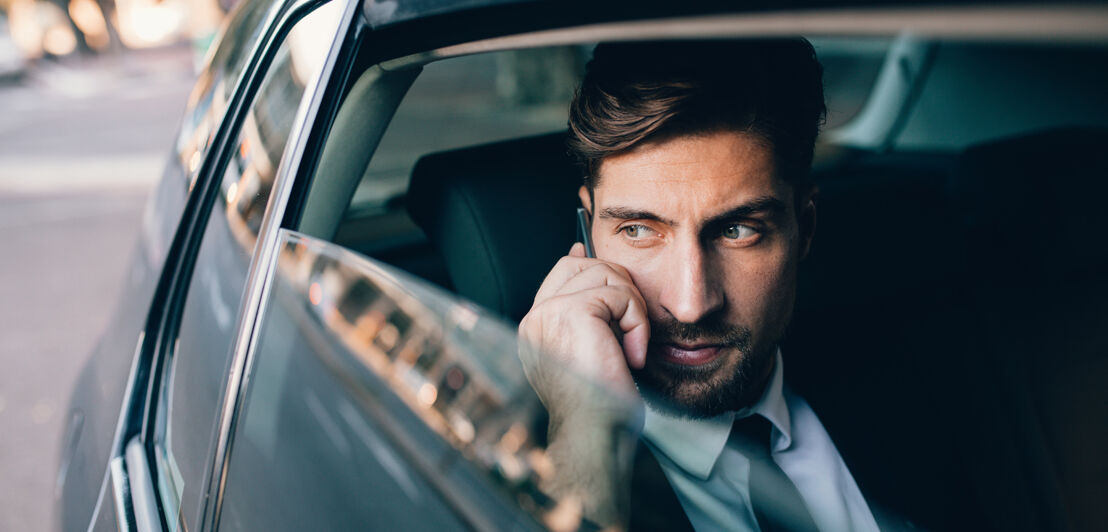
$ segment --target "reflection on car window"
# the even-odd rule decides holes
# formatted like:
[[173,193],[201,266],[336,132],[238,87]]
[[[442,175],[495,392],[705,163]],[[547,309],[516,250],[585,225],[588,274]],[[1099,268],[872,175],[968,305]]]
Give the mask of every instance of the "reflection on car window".
[[[264,312],[266,320],[258,337],[242,421],[233,441],[221,526],[233,530],[305,529],[341,530],[384,529],[578,530],[582,514],[576,501],[552,499],[540,489],[554,473],[546,451],[544,411],[525,379],[517,357],[515,328],[468,303],[397,270],[329,243],[284,231],[276,276]],[[592,386],[612,409],[623,407],[632,419],[636,404]],[[612,426],[623,445],[633,445],[638,434],[628,426]]]
[[254,49],[262,33],[267,15],[281,4],[262,0],[253,0],[242,3],[233,13],[224,27],[222,34],[213,44],[214,51],[191,93],[176,145],[176,153],[187,175],[189,188],[193,186],[202,162],[226,111],[227,106],[244,68],[251,58],[250,52]]
[[167,357],[154,433],[158,491],[172,527],[183,526],[200,504],[204,474],[210,467],[208,453],[216,424],[239,308],[252,253],[279,163],[291,133],[293,122],[309,79],[318,75],[338,24],[341,6],[326,4],[299,21],[277,51],[238,134],[220,184],[220,193],[206,227],[179,327],[179,345]]
[[320,69],[331,41],[331,36],[339,14],[336,6],[327,5],[313,13],[295,26],[290,32],[286,44],[281,46],[240,131],[231,159],[222,181],[221,192],[228,208],[226,212],[228,223],[244,251],[249,252],[254,246],[282,154],[292,129],[294,119],[307,83]]

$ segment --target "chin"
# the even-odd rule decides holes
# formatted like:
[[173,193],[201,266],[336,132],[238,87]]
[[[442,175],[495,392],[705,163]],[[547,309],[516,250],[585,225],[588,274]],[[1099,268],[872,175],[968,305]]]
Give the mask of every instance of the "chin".
[[643,398],[652,408],[674,416],[699,419],[713,417],[751,405],[760,397],[776,351],[776,344],[769,347],[748,352],[735,348],[725,356],[706,364],[695,366],[674,364],[648,359],[645,368],[631,372]]

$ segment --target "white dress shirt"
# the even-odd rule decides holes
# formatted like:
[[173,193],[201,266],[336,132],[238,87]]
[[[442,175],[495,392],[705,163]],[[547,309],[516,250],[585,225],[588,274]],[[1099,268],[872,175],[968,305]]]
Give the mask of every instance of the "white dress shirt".
[[778,349],[774,370],[762,397],[753,406],[707,419],[691,419],[668,416],[647,406],[644,427],[644,434],[694,528],[698,531],[731,530],[739,531],[758,530],[750,498],[749,482],[750,461],[737,450],[727,445],[734,421],[758,413],[771,422],[770,450],[772,458],[795,485],[810,512],[816,526],[823,532],[878,532],[878,526],[865,500],[830,438],[807,403],[784,385],[782,357]]

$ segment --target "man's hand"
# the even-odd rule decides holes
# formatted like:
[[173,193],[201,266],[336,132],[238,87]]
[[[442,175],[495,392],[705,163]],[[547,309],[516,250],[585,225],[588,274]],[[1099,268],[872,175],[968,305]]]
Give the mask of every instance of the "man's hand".
[[522,347],[520,353],[528,379],[552,415],[563,411],[562,405],[577,407],[569,390],[565,390],[562,374],[567,370],[594,383],[603,383],[611,387],[615,393],[637,393],[628,368],[643,368],[650,332],[645,301],[626,270],[622,266],[597,259],[585,258],[583,245],[575,243],[568,256],[559,260],[538,290],[533,307],[522,320],[519,329]]
[[644,366],[650,332],[646,303],[626,269],[616,264],[585,257],[583,244],[577,243],[553,268],[538,291],[532,308],[520,323],[520,356],[526,376],[550,414],[549,453],[557,472],[546,488],[555,497],[573,496],[585,502],[584,515],[602,525],[618,525],[625,514],[627,464],[616,463],[616,448],[622,444],[614,431],[636,421],[638,396],[629,368],[640,368]]

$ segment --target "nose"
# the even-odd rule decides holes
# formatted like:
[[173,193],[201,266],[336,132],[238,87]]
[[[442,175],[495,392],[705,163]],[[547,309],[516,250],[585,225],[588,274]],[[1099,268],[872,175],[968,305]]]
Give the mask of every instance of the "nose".
[[709,314],[722,309],[726,302],[722,280],[718,278],[718,269],[711,259],[710,251],[706,250],[698,241],[682,246],[674,246],[665,278],[661,280],[663,286],[659,303],[665,311],[678,321],[684,323],[696,323]]

